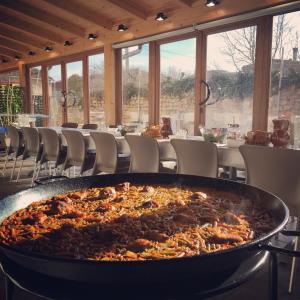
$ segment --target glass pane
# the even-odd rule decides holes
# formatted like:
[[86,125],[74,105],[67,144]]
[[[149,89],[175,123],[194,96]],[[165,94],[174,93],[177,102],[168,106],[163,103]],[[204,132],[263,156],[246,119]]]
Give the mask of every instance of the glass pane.
[[122,88],[123,95],[122,118],[122,123],[128,125],[134,123],[148,122],[148,113],[149,109],[148,96],[148,84],[149,62],[149,47],[148,43],[143,45],[135,46],[122,49]]
[[281,15],[273,17],[273,31],[272,54],[271,81],[271,85],[269,105],[269,113],[268,120],[269,130],[273,131],[273,125],[272,120],[276,118],[286,118],[291,122],[290,126],[291,144],[300,147],[300,55],[299,51],[300,41],[300,11]]
[[209,101],[206,107],[206,113],[205,126],[208,128],[227,128],[228,124],[238,124],[241,132],[243,134],[252,129],[253,91],[254,66],[255,62],[256,38],[256,26],[253,26],[211,35],[208,36],[207,43],[207,80],[211,88],[212,93]]
[[170,117],[172,126],[174,133],[179,130],[187,129],[191,135],[194,131],[195,86],[195,72],[196,50],[196,38],[189,39],[160,45],[160,54],[161,68],[160,81],[161,85],[160,106],[160,117]]
[[49,126],[59,126],[63,123],[62,112],[62,102],[63,100],[61,90],[62,92],[61,71],[61,65],[53,65],[55,66],[50,66],[47,68],[48,76],[48,83],[49,105]]
[[89,85],[90,107],[90,123],[95,123],[102,126],[105,124],[104,105],[104,54],[100,54],[94,55],[88,57],[89,61]]
[[[44,112],[44,105],[43,96],[42,91],[43,93],[42,86],[42,70],[41,66],[36,66],[38,67],[31,68],[30,71],[30,81],[31,97],[32,97],[31,101],[32,109],[32,113],[37,114],[43,114]],[[37,118],[35,124],[36,122],[36,126],[43,126],[43,121],[41,118]]]
[[67,105],[68,107],[67,112],[68,118],[68,122],[74,122],[83,125],[84,123],[83,99],[83,70],[82,61],[78,61],[66,64],[67,80]]

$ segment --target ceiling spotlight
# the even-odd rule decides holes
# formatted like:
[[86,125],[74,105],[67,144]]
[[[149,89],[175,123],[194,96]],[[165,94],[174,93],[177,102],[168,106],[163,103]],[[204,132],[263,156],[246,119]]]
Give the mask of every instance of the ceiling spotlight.
[[208,7],[213,7],[217,5],[218,4],[220,3],[216,0],[207,0],[205,5]]
[[166,16],[163,12],[159,12],[159,14],[158,12],[155,18],[156,21],[161,21],[159,22],[166,20],[168,18],[167,15]]
[[1,61],[1,63],[7,63],[8,61],[8,60],[3,58]]
[[30,50],[26,53],[30,56],[34,56],[36,53],[32,50]]
[[21,56],[17,55],[16,56],[15,54],[14,59],[17,61],[21,59]]
[[93,33],[91,33],[88,35],[88,39],[91,40],[95,40],[97,37],[97,35]]
[[47,46],[43,49],[47,52],[51,52],[53,49],[53,47],[49,46]]
[[126,31],[128,28],[126,25],[122,24],[118,25],[117,31],[122,32]]
[[73,43],[71,41],[67,40],[65,41],[64,42],[64,46],[67,47],[73,45]]

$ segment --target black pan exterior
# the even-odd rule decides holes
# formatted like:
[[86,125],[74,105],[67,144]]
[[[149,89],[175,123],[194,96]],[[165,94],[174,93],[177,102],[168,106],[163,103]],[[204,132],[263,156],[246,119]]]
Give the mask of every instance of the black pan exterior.
[[126,181],[133,183],[150,184],[167,184],[186,185],[204,187],[210,187],[220,190],[234,192],[242,197],[250,198],[254,201],[259,203],[275,217],[276,225],[273,230],[266,235],[247,244],[227,250],[198,256],[173,259],[119,262],[93,261],[55,258],[47,256],[32,254],[13,249],[5,245],[0,246],[1,253],[23,267],[49,276],[63,279],[103,284],[135,285],[163,284],[169,282],[196,281],[202,286],[206,286],[212,282],[221,283],[237,269],[243,261],[249,258],[259,256],[260,249],[259,245],[266,242],[284,227],[288,219],[288,209],[280,199],[269,193],[248,185],[226,180],[195,176],[174,174],[132,174],[103,175],[71,179],[33,188],[3,199],[0,203],[0,221],[19,209],[23,208],[33,202],[51,197],[60,193],[86,188],[111,185]]

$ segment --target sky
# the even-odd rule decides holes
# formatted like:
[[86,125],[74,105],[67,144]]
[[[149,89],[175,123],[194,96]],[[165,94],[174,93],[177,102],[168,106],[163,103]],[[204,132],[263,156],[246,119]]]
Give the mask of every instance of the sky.
[[[166,72],[170,66],[176,68],[182,72],[192,74],[195,70],[196,39],[191,39],[175,42],[161,45],[161,71]],[[219,34],[208,35],[207,64],[208,70],[216,69],[216,65],[221,69],[226,70],[231,72],[236,70],[233,64],[227,56],[223,54],[223,50],[226,46],[224,41]],[[130,59],[130,66],[139,67],[147,71],[149,67],[149,44],[143,45],[142,52],[133,58]],[[295,37],[298,30],[299,36],[298,46],[300,50],[300,12],[294,12],[286,15],[290,27],[294,28],[291,33],[291,36]],[[82,75],[82,62],[67,63],[67,70],[68,76],[75,74]],[[56,70],[52,69],[51,76],[58,81],[60,78],[60,68],[55,68]],[[95,64],[100,55],[98,56],[94,56],[90,59],[90,63],[95,62]],[[290,51],[285,50],[286,55],[290,55]],[[131,47],[130,51],[135,49],[138,47]]]

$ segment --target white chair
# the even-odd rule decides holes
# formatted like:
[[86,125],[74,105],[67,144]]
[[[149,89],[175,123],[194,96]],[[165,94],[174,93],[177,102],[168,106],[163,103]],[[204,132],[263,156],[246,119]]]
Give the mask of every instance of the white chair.
[[22,157],[21,156],[22,161],[20,166],[19,169],[16,181],[18,182],[20,175],[21,170],[23,166],[24,160],[31,158],[34,158],[34,166],[31,184],[33,187],[33,183],[37,169],[37,164],[41,157],[41,151],[42,149],[40,143],[40,139],[38,130],[36,128],[24,127],[23,126],[22,131],[23,135],[25,144],[25,148]]
[[93,175],[98,174],[103,172],[111,174],[116,173],[127,171],[129,166],[129,155],[125,154],[118,154],[118,150],[117,143],[115,138],[113,134],[102,132],[91,132],[90,134],[95,144],[96,150],[96,156],[94,165],[92,173]]
[[88,153],[84,138],[84,137],[80,131],[74,130],[62,130],[62,134],[63,134],[66,140],[67,144],[67,155],[63,166],[63,170],[66,170],[72,167],[76,167],[80,167],[80,176],[86,171],[91,169],[93,167],[95,159],[95,153],[89,152]]
[[171,143],[176,153],[177,159],[177,173],[181,174],[185,174],[201,176],[212,177],[217,177],[218,173],[218,152],[217,147],[214,143],[196,140],[176,139],[172,139]]
[[148,173],[167,172],[171,173],[175,171],[169,168],[163,167],[160,161],[159,146],[157,140],[151,137],[135,135],[126,135],[125,138],[128,143],[130,149],[131,157],[130,163],[129,172],[134,173],[134,172],[139,173]]
[[8,160],[11,155],[14,161],[13,168],[11,173],[10,180],[12,180],[14,173],[14,172],[18,158],[22,155],[24,151],[24,147],[22,144],[22,137],[21,132],[19,132],[17,128],[13,126],[7,126],[7,131],[8,129],[7,136],[10,141],[10,145],[7,147],[5,163],[2,172],[4,176],[6,169]]
[[54,174],[56,174],[57,168],[60,165],[65,161],[66,154],[66,150],[65,149],[61,147],[61,142],[60,138],[55,130],[48,128],[39,128],[40,137],[41,139],[41,143],[43,144],[43,148],[40,161],[39,162],[38,170],[36,174],[36,178],[38,178],[42,164],[49,163],[50,175],[52,175],[51,172],[51,162],[55,163],[54,164]]
[[[245,162],[246,168],[246,182],[251,185],[261,188],[272,193],[282,199],[288,207],[290,211],[290,215],[298,218],[297,222],[297,226],[300,227],[300,166],[300,151],[298,150],[273,148],[269,147],[249,145],[242,145],[239,148]],[[295,258],[293,258],[292,263],[289,285],[289,292],[291,292],[292,288],[295,266]],[[297,250],[298,239],[296,237],[294,249]]]

